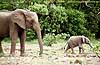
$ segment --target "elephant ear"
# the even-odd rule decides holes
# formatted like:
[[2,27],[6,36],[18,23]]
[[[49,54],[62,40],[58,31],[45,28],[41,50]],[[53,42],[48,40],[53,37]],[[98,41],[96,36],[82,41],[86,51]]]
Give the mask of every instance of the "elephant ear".
[[12,22],[15,23],[23,29],[27,28],[25,26],[25,18],[26,20],[25,16],[25,12],[24,12],[21,10],[16,10],[12,12],[11,19]]

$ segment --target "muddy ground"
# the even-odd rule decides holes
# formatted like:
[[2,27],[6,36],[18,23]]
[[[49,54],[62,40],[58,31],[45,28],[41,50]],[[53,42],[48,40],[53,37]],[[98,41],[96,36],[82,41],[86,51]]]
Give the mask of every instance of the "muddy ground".
[[44,46],[44,52],[41,57],[40,55],[39,57],[39,51],[38,44],[30,44],[26,43],[25,48],[26,46],[25,53],[26,53],[24,57],[22,57],[20,56],[20,52],[19,48],[20,50],[19,44],[17,44],[16,49],[16,53],[15,57],[9,57],[10,48],[10,44],[3,44],[3,47],[5,55],[2,57],[0,57],[0,65],[100,65],[100,58],[98,58],[96,54],[86,45],[84,45],[85,50],[84,54],[80,54],[79,55],[77,46],[75,49],[74,47],[75,53],[76,54],[71,54],[71,53],[70,49],[67,53],[67,54],[68,55],[64,54],[64,50],[60,48],[64,47],[63,46],[63,44],[54,44],[52,47]]

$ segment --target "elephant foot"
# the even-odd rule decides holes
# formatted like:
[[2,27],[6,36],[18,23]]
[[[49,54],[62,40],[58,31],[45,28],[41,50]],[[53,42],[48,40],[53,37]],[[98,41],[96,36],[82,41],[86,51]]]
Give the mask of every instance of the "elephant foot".
[[11,52],[9,56],[14,57],[15,55],[14,51],[12,54]]
[[41,56],[43,53],[44,52],[40,52],[39,55]]
[[84,54],[84,52],[79,52],[79,54]]
[[73,51],[71,54],[75,54]]
[[25,53],[21,53],[20,56],[24,57],[27,56]]

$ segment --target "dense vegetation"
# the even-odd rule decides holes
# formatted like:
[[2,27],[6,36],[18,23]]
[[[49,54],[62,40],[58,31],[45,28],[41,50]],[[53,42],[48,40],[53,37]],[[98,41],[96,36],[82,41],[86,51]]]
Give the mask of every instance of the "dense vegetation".
[[[25,9],[29,9],[29,10],[37,12],[37,13],[39,17],[39,22],[41,23],[42,33],[43,37],[45,34],[52,33],[53,33],[57,35],[58,34],[65,33],[71,35],[69,36],[76,35],[84,35],[89,37],[93,37],[98,36],[99,31],[97,18],[96,16],[97,14],[100,10],[100,2],[98,1],[83,1],[85,2],[79,1],[72,1],[68,0],[70,1],[62,0],[38,0],[40,1],[34,0],[18,0],[14,1],[4,0],[5,1],[0,1],[0,10],[14,10],[20,8]],[[28,40],[34,38],[35,38],[35,37],[36,35],[30,30],[28,30],[27,34],[27,38]],[[35,35],[35,36],[31,36],[34,35]]]

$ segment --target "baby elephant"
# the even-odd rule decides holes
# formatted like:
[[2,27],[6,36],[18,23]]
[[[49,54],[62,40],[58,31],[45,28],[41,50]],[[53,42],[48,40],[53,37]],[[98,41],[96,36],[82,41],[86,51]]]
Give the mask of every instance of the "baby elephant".
[[[79,53],[81,53],[81,49],[83,53],[84,51],[84,50],[82,46],[82,44],[87,44],[92,48],[91,44],[90,46],[90,41],[87,37],[83,36],[71,36],[68,40],[66,44],[64,47],[65,48],[65,52],[67,52],[68,49],[71,49],[72,51],[72,53],[74,53],[73,48],[77,46],[79,46]],[[68,43],[68,46],[65,46],[67,45]]]

